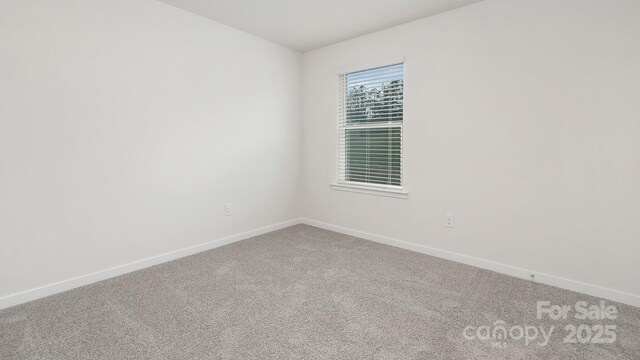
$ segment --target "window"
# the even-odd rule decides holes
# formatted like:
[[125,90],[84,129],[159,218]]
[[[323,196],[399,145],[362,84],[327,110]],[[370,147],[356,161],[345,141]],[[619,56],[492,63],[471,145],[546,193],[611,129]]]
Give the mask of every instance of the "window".
[[404,63],[396,64],[339,75],[338,127],[339,131],[338,140],[338,185],[350,185],[398,191],[402,189],[402,152]]

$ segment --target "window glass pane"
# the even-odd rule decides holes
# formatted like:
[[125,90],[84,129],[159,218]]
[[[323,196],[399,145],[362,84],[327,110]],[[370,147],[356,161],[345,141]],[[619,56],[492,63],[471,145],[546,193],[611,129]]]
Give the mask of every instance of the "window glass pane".
[[346,141],[346,169],[345,180],[348,181],[401,186],[401,128],[397,127],[358,129],[346,129],[345,139]]
[[346,120],[347,124],[369,123],[393,121],[402,121],[403,103],[403,64],[389,66],[368,70],[346,74]]

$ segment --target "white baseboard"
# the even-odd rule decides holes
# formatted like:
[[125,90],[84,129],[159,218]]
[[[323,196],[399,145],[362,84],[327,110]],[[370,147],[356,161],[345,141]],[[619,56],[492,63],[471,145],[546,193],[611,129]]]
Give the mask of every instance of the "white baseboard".
[[[309,219],[304,218],[300,221],[305,224],[345,234],[392,246],[449,260],[508,275],[585,294],[630,305],[640,307],[640,295],[634,294],[560,277],[518,267],[435,248],[382,236]],[[532,273],[535,277],[531,279]]]
[[114,277],[145,268],[215,248],[284,228],[301,223],[301,219],[294,219],[288,221],[256,229],[242,233],[225,237],[215,240],[132,262],[92,273],[54,283],[10,295],[0,298],[0,309],[2,309],[58,293]]
[[461,263],[489,270],[527,280],[531,280],[530,275],[535,274],[534,281],[541,283],[627,304],[633,306],[640,307],[640,295],[633,294],[534,271],[479,258],[386,237],[309,219],[294,219],[288,221],[225,237],[219,239],[132,262],[96,272],[17,293],[0,298],[0,310],[9,307],[117,276],[225,245],[284,228],[301,223],[353,236],[380,243]]

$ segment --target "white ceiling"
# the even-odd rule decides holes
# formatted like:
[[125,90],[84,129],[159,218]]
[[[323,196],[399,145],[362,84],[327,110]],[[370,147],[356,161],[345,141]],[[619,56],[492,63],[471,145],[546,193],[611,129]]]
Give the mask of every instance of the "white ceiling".
[[178,7],[301,52],[307,51],[358,36],[481,1],[482,0],[160,0]]

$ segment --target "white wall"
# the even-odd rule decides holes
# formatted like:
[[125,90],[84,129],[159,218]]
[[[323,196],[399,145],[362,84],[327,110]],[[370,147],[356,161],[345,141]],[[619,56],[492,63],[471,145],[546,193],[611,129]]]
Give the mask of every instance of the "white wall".
[[[303,216],[309,219],[506,264],[640,296],[640,1],[631,0],[489,0],[470,6],[307,53],[303,57]],[[336,141],[336,70],[402,55],[406,55],[405,120],[405,178],[410,197],[406,200],[337,191],[328,187],[335,177]],[[445,229],[443,213],[454,213],[458,228]]]
[[[0,0],[0,297],[10,294],[294,218],[299,216],[300,132],[300,54],[154,0],[71,1]],[[223,203],[233,203],[234,216],[223,217]]]

